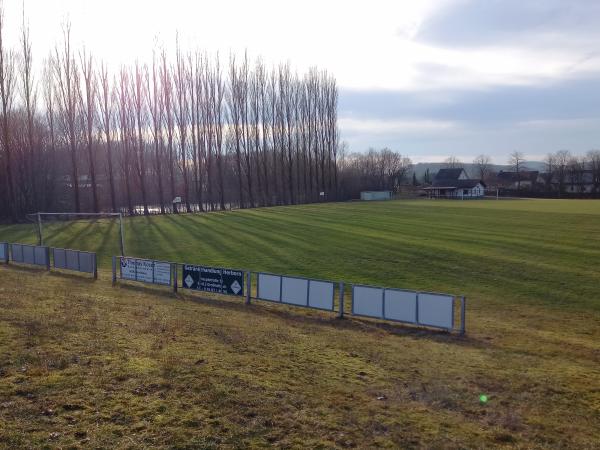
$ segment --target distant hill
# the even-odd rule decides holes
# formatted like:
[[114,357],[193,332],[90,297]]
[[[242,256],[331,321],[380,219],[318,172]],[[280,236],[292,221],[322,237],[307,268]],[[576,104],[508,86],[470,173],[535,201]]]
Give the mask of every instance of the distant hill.
[[[417,163],[413,165],[413,171],[420,180],[423,176],[428,168],[432,177],[439,169],[447,167],[445,163],[442,162],[438,163]],[[524,170],[536,170],[541,172],[545,172],[545,163],[538,161],[526,161],[524,164]],[[461,165],[465,170],[469,177],[475,178],[477,175],[477,169],[475,165],[471,163],[465,163]],[[507,171],[512,170],[512,167],[508,165],[492,165],[492,170],[496,172],[503,170]]]

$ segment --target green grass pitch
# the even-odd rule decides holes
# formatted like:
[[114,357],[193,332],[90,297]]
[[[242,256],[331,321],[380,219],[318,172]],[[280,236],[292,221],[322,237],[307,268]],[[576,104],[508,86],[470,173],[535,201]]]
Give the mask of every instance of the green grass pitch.
[[[462,294],[468,297],[467,336],[462,337],[356,318],[339,321],[333,314],[257,302],[247,307],[238,299],[181,292],[176,296],[166,289],[130,284],[110,285],[110,257],[118,252],[118,222],[109,220],[44,225],[45,245],[98,251],[101,267],[100,280],[18,266],[0,267],[0,446],[69,446],[197,448],[240,447],[375,447],[472,448],[495,447],[542,448],[594,448],[600,439],[600,201],[490,200],[482,201],[425,201],[357,202],[269,208],[193,215],[137,217],[125,219],[127,255],[402,288]],[[0,226],[0,241],[36,243],[34,225]]]

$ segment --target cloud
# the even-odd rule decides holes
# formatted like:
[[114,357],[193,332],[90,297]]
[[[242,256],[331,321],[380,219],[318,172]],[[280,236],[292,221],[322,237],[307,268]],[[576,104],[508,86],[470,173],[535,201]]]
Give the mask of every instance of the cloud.
[[457,124],[451,121],[417,120],[392,120],[370,119],[363,120],[343,117],[337,122],[346,135],[368,134],[375,135],[387,135],[391,133],[416,134],[428,133],[455,128]]
[[595,0],[484,0],[461,0],[439,9],[424,20],[415,35],[416,40],[443,47],[460,47],[501,46],[507,44],[530,44],[537,41],[559,43],[574,39],[581,41],[582,39],[591,40],[597,38],[600,34],[597,24],[600,17],[600,3]]
[[339,103],[340,117],[349,117],[358,119],[413,120],[430,120],[452,122],[466,122],[484,125],[522,121],[536,120],[592,118],[600,116],[600,78],[574,78],[553,82],[547,82],[538,86],[498,86],[491,88],[475,90],[467,89],[451,89],[420,91],[402,90],[393,91],[385,90],[341,90]]
[[568,148],[575,152],[583,152],[600,146],[600,78],[574,78],[535,86],[498,86],[479,90],[459,89],[447,89],[418,91],[404,90],[342,90],[340,94],[339,113],[342,138],[349,142],[351,150],[361,151],[371,146],[394,148],[419,160],[426,160],[428,155],[453,154],[468,160],[481,153],[491,154],[501,163],[513,149],[520,149],[532,158],[563,148]]
[[[596,0],[456,0],[430,12],[420,23],[410,37],[412,44],[422,47],[421,57],[413,60],[413,82],[416,87],[425,86],[478,88],[507,85],[531,85],[573,77],[596,76],[600,73],[600,52],[597,44],[600,39],[600,3]],[[399,39],[405,38],[406,34],[402,29],[397,32]]]
[[[600,8],[600,0],[420,0],[411,2],[395,0],[337,0],[282,4],[276,0],[203,2],[176,0],[168,4],[159,0],[133,1],[27,0],[25,6],[31,26],[35,65],[40,63],[61,37],[61,23],[70,18],[73,24],[73,45],[85,43],[89,50],[116,69],[123,62],[150,61],[155,41],[172,50],[176,29],[185,50],[197,47],[221,54],[223,65],[231,52],[248,50],[250,57],[261,55],[268,65],[288,61],[301,73],[314,65],[335,75],[340,87],[339,114],[342,136],[354,150],[385,146],[396,148],[416,158],[454,154],[468,161],[471,154],[490,153],[502,158],[516,147],[532,155],[566,147],[577,152],[600,146]],[[6,2],[6,42],[18,46],[22,2]],[[107,23],[112,31],[106,34]]]

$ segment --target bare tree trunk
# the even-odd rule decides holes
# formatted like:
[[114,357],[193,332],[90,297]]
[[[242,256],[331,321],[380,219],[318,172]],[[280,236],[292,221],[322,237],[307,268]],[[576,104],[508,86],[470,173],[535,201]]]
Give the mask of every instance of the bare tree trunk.
[[260,117],[256,120],[261,122],[262,134],[262,163],[257,165],[257,171],[260,171],[260,167],[262,167],[264,186],[264,205],[272,205],[272,200],[270,191],[269,174],[269,159],[268,136],[269,132],[268,128],[269,124],[269,108],[266,100],[267,90],[266,75],[264,65],[262,63],[257,64],[255,80],[256,80],[256,95],[258,104],[257,108],[260,113]]
[[[169,183],[171,199],[176,198],[175,176],[174,174],[175,160],[173,139],[174,129],[172,95],[172,89],[171,74],[167,62],[166,52],[164,50],[161,56],[162,64],[161,79],[164,107],[164,119],[166,128],[167,138],[168,172],[169,170]],[[173,213],[178,213],[177,205],[173,202]]]
[[244,62],[240,69],[240,75],[239,80],[240,84],[239,95],[239,103],[241,114],[242,132],[245,166],[245,170],[248,193],[248,202],[250,207],[254,207],[255,205],[253,190],[252,173],[252,145],[250,136],[248,108],[249,82],[249,69],[247,55],[245,54]]
[[190,126],[190,131],[192,147],[192,180],[194,187],[194,191],[196,195],[196,200],[200,203],[198,199],[199,185],[199,179],[198,175],[199,171],[198,162],[198,151],[197,130],[196,126],[197,118],[197,112],[196,105],[198,101],[197,97],[198,93],[196,89],[195,76],[195,65],[191,53],[188,57],[188,65],[189,65],[186,78],[187,88],[189,92],[190,106],[190,117],[191,121]]
[[134,211],[131,188],[131,136],[129,118],[129,82],[126,70],[122,68],[120,78],[119,101],[119,120],[121,153],[122,171],[123,178],[125,182],[127,207],[129,215],[133,215]]
[[146,174],[147,170],[145,160],[145,141],[143,137],[142,130],[147,128],[147,118],[145,104],[146,93],[144,89],[147,84],[148,73],[146,68],[142,68],[136,64],[135,71],[135,77],[131,81],[133,85],[131,90],[133,95],[134,120],[137,125],[136,157],[135,159],[142,198],[144,216],[149,214],[147,197],[146,182]]
[[308,169],[309,191],[309,197],[310,201],[314,201],[314,187],[313,164],[313,154],[317,155],[313,147],[316,142],[315,135],[315,112],[316,102],[315,95],[316,91],[315,86],[315,72],[313,68],[308,76],[307,85],[307,99],[306,103],[307,113],[307,137]]
[[243,192],[241,151],[243,135],[242,113],[241,106],[242,98],[241,88],[242,81],[240,80],[241,74],[238,73],[238,69],[236,65],[235,58],[232,56],[230,60],[229,81],[229,89],[227,93],[228,118],[228,122],[233,128],[232,132],[235,145],[235,157],[237,169],[237,178],[239,201],[239,208],[245,208],[245,204]]
[[2,132],[2,149],[3,153],[6,189],[7,195],[6,202],[8,211],[15,222],[19,214],[15,203],[15,196],[13,180],[13,160],[10,131],[10,122],[14,97],[14,86],[15,82],[14,73],[14,58],[13,54],[5,49],[4,42],[4,11],[2,5],[0,5],[0,99],[2,106],[2,114],[1,118]]
[[277,201],[274,203],[284,203],[284,192],[283,167],[282,160],[280,160],[279,175],[278,172],[278,154],[281,147],[279,143],[280,130],[279,123],[279,101],[277,93],[277,75],[274,69],[272,70],[268,86],[269,107],[271,123],[271,140],[273,168],[273,182],[274,190],[277,194]]
[[206,131],[201,124],[203,123],[201,116],[203,112],[202,103],[204,101],[202,77],[204,73],[202,57],[196,51],[195,58],[195,70],[192,82],[194,83],[196,92],[196,102],[192,106],[195,111],[195,125],[197,138],[198,142],[197,155],[196,182],[196,189],[200,212],[204,211],[203,179],[205,154],[206,152]]
[[259,205],[266,205],[265,193],[263,187],[264,180],[262,178],[261,165],[261,161],[263,154],[261,147],[265,139],[261,140],[261,125],[260,121],[261,111],[261,91],[262,86],[260,81],[262,66],[258,63],[250,81],[249,97],[250,113],[250,122],[249,129],[252,136],[252,156],[256,168],[257,194]]
[[163,148],[162,122],[163,110],[163,104],[159,89],[159,76],[157,72],[156,58],[153,54],[152,79],[152,91],[148,85],[146,91],[148,98],[148,103],[152,120],[152,131],[154,147],[154,159],[153,157],[155,176],[157,177],[158,197],[161,214],[165,214],[165,207],[162,166]]
[[55,125],[55,102],[53,89],[54,85],[53,73],[54,73],[52,54],[46,64],[44,72],[44,97],[46,113],[46,120],[48,129],[50,149],[49,156],[50,164],[49,175],[44,192],[45,192],[45,199],[44,203],[48,210],[54,209],[55,197],[56,171],[56,148]]
[[203,120],[203,127],[206,145],[206,167],[207,181],[209,209],[214,211],[215,207],[214,190],[213,186],[214,182],[215,136],[215,124],[213,119],[215,111],[213,107],[215,100],[215,92],[213,80],[212,71],[207,62],[204,67],[202,80],[203,88],[202,90],[203,96],[202,106],[203,112],[202,116]]
[[63,45],[62,54],[56,48],[56,66],[57,74],[56,78],[58,85],[60,113],[61,123],[65,140],[68,144],[71,162],[71,177],[76,213],[81,211],[79,184],[78,161],[78,138],[79,130],[77,124],[77,107],[79,95],[79,73],[71,50],[70,33],[70,24],[66,24],[63,30],[63,36],[64,40]]
[[115,93],[110,89],[108,78],[108,72],[106,66],[102,65],[100,72],[100,87],[101,91],[99,99],[100,119],[105,141],[106,149],[106,159],[110,194],[111,208],[112,213],[118,211],[116,199],[112,149],[112,125],[114,118],[114,113],[113,108]]
[[225,88],[221,72],[218,57],[211,75],[211,83],[213,91],[212,108],[212,120],[214,121],[215,139],[215,146],[217,169],[217,174],[219,189],[219,201],[221,210],[226,210],[225,199],[223,168],[223,115]]
[[36,161],[36,153],[34,141],[34,117],[36,106],[36,92],[34,89],[34,82],[32,68],[32,59],[31,44],[29,36],[29,29],[25,22],[24,10],[21,38],[22,63],[21,72],[22,95],[26,116],[27,152],[27,175],[31,186],[32,198],[31,211],[39,211],[37,183],[37,179],[35,171]]
[[189,182],[187,164],[187,132],[189,120],[188,119],[188,104],[189,102],[187,89],[185,61],[184,61],[178,44],[177,43],[176,58],[176,65],[174,69],[175,75],[175,85],[177,97],[177,104],[175,110],[175,116],[178,127],[179,135],[180,157],[181,161],[180,168],[182,172],[184,187],[184,193],[186,208],[186,212],[191,213],[191,207],[189,199]]
[[84,85],[85,97],[79,92],[80,95],[79,102],[81,110],[81,115],[85,124],[85,134],[88,158],[92,194],[93,212],[99,212],[95,164],[95,157],[93,149],[94,141],[93,135],[95,122],[96,82],[93,67],[92,57],[87,55],[84,50],[80,57]]
[[286,142],[288,171],[287,172],[287,184],[290,203],[296,204],[293,183],[293,174],[294,166],[293,161],[292,130],[293,126],[292,121],[293,120],[292,115],[293,102],[292,95],[292,82],[289,67],[287,65],[280,68],[280,94],[282,102],[282,114],[283,118],[282,122],[285,132],[287,140]]

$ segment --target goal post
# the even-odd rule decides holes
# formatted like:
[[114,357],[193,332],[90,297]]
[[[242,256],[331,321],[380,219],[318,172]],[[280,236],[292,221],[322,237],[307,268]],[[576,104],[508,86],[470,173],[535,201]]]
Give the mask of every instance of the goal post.
[[118,219],[119,223],[119,247],[120,245],[121,256],[125,256],[125,243],[123,223],[123,217],[122,213],[84,213],[62,212],[61,213],[55,212],[39,212],[29,215],[34,216],[36,225],[38,241],[38,245],[43,245],[44,241],[43,228],[43,218],[53,218],[57,220],[61,220],[68,221],[82,219],[92,219],[111,218]]

